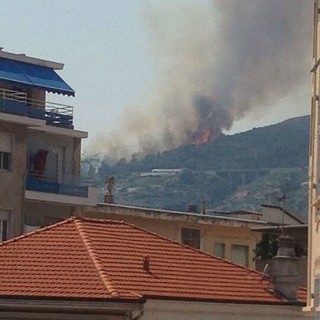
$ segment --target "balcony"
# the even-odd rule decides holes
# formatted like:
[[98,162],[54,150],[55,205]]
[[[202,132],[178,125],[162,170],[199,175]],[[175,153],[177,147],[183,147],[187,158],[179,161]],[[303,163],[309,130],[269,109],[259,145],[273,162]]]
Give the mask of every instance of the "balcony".
[[77,181],[75,180],[79,180],[74,177],[63,182],[57,182],[57,179],[52,178],[43,176],[40,172],[33,171],[29,173],[26,179],[26,190],[57,194],[74,196],[79,197],[88,197],[88,185],[82,185]]
[[60,183],[55,179],[54,179],[41,175],[36,172],[30,172],[26,178],[26,183],[25,187],[26,191],[25,196],[27,200],[57,203],[61,204],[82,205],[90,205],[95,206],[97,202],[97,189],[93,186],[80,181],[75,177],[71,177],[71,179],[66,179]]
[[0,112],[27,117],[35,119],[45,120],[47,125],[55,126],[65,128],[73,129],[73,107],[65,105],[28,98],[26,93],[0,88]]

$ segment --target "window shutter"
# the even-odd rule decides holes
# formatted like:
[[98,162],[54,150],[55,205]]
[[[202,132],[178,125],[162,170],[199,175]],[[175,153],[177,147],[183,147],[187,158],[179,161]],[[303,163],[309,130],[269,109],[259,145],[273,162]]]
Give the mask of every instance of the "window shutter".
[[0,220],[4,220],[9,221],[10,219],[10,210],[0,209]]
[[0,132],[0,152],[4,152],[11,153],[12,151],[12,134]]

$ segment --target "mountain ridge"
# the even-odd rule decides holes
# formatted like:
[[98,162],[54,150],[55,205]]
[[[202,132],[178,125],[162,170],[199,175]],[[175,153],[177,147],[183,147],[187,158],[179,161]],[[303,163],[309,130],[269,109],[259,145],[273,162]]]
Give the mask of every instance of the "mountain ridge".
[[[231,210],[244,209],[257,210],[262,202],[279,204],[275,200],[285,194],[288,200],[286,206],[302,213],[306,211],[306,187],[301,185],[307,178],[309,131],[309,116],[304,116],[289,119],[277,124],[252,129],[248,131],[231,135],[222,135],[214,141],[199,145],[185,145],[173,150],[145,156],[142,160],[134,159],[128,162],[122,159],[113,166],[103,162],[98,171],[98,185],[103,186],[105,176],[113,175],[116,181],[114,199],[118,203],[185,211],[189,203],[199,203],[204,199],[210,209],[225,210]],[[147,172],[157,168],[165,169],[180,168],[180,173],[170,177],[142,177],[140,173]]]

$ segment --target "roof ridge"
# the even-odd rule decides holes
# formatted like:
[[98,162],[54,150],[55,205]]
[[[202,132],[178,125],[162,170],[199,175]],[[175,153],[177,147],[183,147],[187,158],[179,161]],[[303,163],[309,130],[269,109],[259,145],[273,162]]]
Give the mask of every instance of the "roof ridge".
[[69,223],[75,219],[73,216],[68,218],[53,224],[48,226],[43,227],[39,229],[26,233],[23,234],[4,241],[2,242],[0,242],[0,246],[3,246],[19,240],[25,238],[27,238],[35,234],[44,232],[51,229],[55,228],[61,225]]
[[122,220],[111,219],[93,218],[82,216],[74,216],[76,220],[81,221],[93,222],[100,223],[116,223],[121,224],[126,223]]
[[74,223],[77,229],[85,247],[86,248],[93,263],[104,285],[108,292],[109,293],[114,297],[119,296],[118,292],[116,290],[110,281],[106,272],[98,257],[94,251],[89,238],[86,233],[82,224],[81,225],[82,218],[74,218]]

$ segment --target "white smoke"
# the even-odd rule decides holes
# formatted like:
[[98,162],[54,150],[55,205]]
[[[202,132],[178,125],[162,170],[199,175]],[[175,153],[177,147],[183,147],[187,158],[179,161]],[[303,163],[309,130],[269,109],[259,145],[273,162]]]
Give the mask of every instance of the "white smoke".
[[223,129],[229,129],[235,120],[245,117],[248,112],[259,112],[268,108],[304,85],[309,76],[311,56],[312,28],[312,0],[214,0],[210,4],[194,3],[187,1],[175,1],[150,3],[146,7],[144,16],[150,33],[150,41],[154,61],[161,75],[154,86],[154,90],[146,99],[145,105],[136,107],[129,106],[117,131],[110,135],[100,137],[88,148],[89,152],[103,152],[111,158],[129,157],[135,152],[145,154],[174,148],[192,141],[193,135],[199,131],[204,124],[210,127],[215,134],[219,134]]

